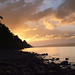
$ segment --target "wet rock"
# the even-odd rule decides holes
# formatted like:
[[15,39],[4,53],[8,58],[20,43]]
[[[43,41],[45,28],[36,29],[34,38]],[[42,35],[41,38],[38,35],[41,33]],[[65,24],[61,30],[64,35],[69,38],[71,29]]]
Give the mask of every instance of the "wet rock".
[[60,59],[58,58],[56,58],[56,61]]
[[72,64],[72,66],[75,66],[75,64]]
[[63,61],[59,64],[62,65],[68,65],[68,61]]
[[69,60],[69,58],[65,58],[65,60]]

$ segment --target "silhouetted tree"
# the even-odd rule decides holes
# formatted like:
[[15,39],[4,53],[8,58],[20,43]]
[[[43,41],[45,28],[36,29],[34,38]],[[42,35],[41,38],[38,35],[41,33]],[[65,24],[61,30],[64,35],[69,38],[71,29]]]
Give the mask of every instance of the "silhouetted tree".
[[0,49],[19,49],[31,47],[31,45],[27,44],[27,42],[26,41],[22,41],[16,34],[16,36],[12,33],[10,32],[9,28],[4,25],[5,24],[0,23]]
[[0,15],[0,19],[3,19],[2,15],[1,17]]
[[1,24],[1,20],[4,18],[1,16],[0,16],[0,20],[1,18],[0,22]]

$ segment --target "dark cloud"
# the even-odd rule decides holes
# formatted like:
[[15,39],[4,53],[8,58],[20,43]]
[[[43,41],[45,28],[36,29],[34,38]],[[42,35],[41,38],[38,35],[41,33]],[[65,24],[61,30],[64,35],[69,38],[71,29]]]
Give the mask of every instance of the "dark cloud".
[[42,18],[53,15],[58,19],[60,19],[59,22],[61,19],[61,23],[59,24],[66,24],[64,25],[69,24],[73,24],[74,26],[75,22],[74,23],[75,19],[75,0],[63,0],[63,3],[59,5],[57,9],[55,10],[54,10],[51,8],[49,8],[45,10],[32,15],[32,19],[30,16],[31,19],[29,20],[35,20],[33,21],[40,20]]
[[[18,1],[14,0],[13,2],[11,1],[7,1],[6,4],[4,4],[5,7],[4,8],[0,10],[0,16],[1,14],[4,18],[5,23],[11,28],[19,27],[19,25],[25,24],[24,23],[26,20],[28,21],[29,17],[33,14],[37,12],[35,11],[38,11],[38,7],[42,4],[43,0],[33,0],[33,3],[27,2],[24,1],[26,0],[20,0]],[[7,0],[5,0],[5,1],[6,1]],[[12,27],[12,26],[13,26],[14,27]]]
[[63,21],[60,23],[64,23],[63,22],[67,24],[69,23],[73,24],[71,23],[74,22],[75,18],[75,0],[64,0],[64,2],[58,7],[56,11],[56,15],[55,16]]
[[[28,17],[28,20],[33,21],[37,21],[45,17],[49,17],[47,16],[51,17],[52,20],[52,17],[50,16],[54,15],[57,20],[58,18],[59,24],[59,25],[63,25],[64,24],[65,25],[70,24],[75,25],[75,21],[74,23],[75,19],[75,0],[63,0],[63,3],[59,5],[57,9],[55,10],[54,10],[51,8],[46,9],[43,11],[39,11],[41,12],[35,13],[33,14]],[[54,19],[53,18],[53,20],[54,20]]]
[[45,17],[52,15],[53,11],[52,8],[48,8],[50,9],[47,9],[43,11],[41,11],[36,14],[31,15],[30,20],[37,21]]
[[[0,3],[2,3],[6,2],[6,0],[0,0]],[[9,0],[7,0],[7,1],[8,1]]]
[[75,0],[66,0],[57,8],[56,15],[58,18],[63,18],[73,13],[74,12],[75,14]]
[[0,15],[2,15],[5,19],[5,23],[9,25],[10,28],[12,28],[12,24],[14,28],[15,27],[19,25],[21,24],[19,23],[24,23],[24,21],[37,21],[43,18],[48,16],[55,15],[55,17],[61,19],[61,23],[67,23],[65,24],[74,22],[75,18],[75,14],[74,16],[75,10],[75,0],[64,0],[64,2],[57,8],[58,9],[54,11],[52,8],[49,8],[43,11],[39,11],[38,7],[42,4],[44,0],[32,0],[32,2],[28,2],[24,0],[6,0],[8,1],[4,0],[0,0],[0,3],[5,2],[3,5],[3,8],[2,6],[3,9],[0,9]]

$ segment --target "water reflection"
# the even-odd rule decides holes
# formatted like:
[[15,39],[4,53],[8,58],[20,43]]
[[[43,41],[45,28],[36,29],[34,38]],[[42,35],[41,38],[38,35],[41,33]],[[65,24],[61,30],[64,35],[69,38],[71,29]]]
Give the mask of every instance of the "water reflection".
[[52,57],[56,58],[60,58],[61,61],[65,60],[65,58],[69,58],[70,59],[69,62],[75,62],[75,47],[39,47],[37,48],[30,48],[24,49],[21,51],[26,51],[31,52],[40,53],[38,54],[48,53],[48,56],[45,58],[51,58]]

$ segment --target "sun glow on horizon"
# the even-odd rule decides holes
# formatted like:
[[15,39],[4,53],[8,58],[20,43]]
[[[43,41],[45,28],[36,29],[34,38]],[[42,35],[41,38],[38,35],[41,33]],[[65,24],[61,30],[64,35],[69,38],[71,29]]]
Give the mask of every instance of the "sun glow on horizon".
[[0,15],[3,16],[4,20],[2,22],[6,24],[6,25],[10,30],[11,32],[12,30],[13,34],[18,36],[22,41],[25,40],[29,43],[35,43],[33,42],[38,43],[36,42],[40,43],[38,45],[42,43],[42,44],[44,43],[45,44],[46,42],[51,43],[51,42],[53,43],[64,42],[66,41],[66,43],[75,42],[75,7],[74,9],[75,5],[75,0],[64,0],[66,1],[60,0],[61,1],[57,0],[31,0],[27,1],[23,0],[19,0],[17,1],[13,0],[13,3],[12,0],[8,1],[9,0],[4,0],[2,1],[0,0]]

